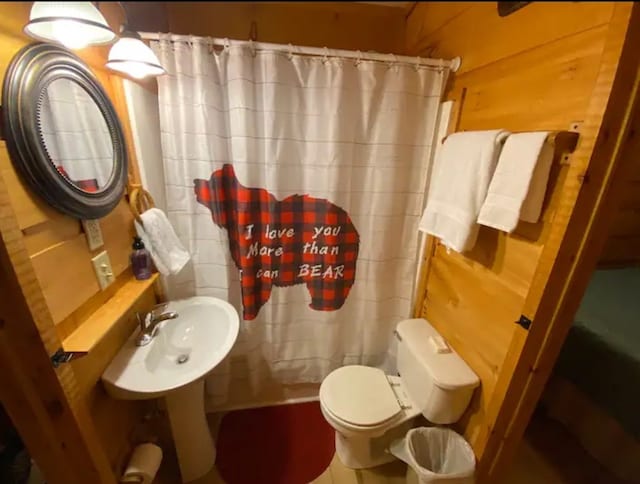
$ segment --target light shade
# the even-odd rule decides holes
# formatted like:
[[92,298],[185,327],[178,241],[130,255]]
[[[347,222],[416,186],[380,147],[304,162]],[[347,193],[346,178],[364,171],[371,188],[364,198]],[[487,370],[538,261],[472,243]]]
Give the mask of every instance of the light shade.
[[134,33],[129,31],[121,34],[120,39],[111,47],[108,57],[107,67],[139,79],[149,76],[158,76],[166,73],[155,53]]
[[34,2],[30,14],[30,20],[24,29],[26,34],[38,40],[58,42],[71,49],[76,49],[92,45],[105,44],[113,41],[116,35],[109,27],[104,17],[96,7],[90,2]]

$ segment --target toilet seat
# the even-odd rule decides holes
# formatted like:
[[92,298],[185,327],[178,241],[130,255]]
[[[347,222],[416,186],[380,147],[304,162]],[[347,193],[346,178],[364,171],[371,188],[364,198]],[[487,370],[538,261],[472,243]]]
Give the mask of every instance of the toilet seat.
[[338,420],[355,427],[365,428],[379,426],[389,421],[398,415],[402,409],[388,379],[384,372],[376,368],[357,365],[352,365],[339,368],[326,377],[321,385],[319,395],[321,403],[328,412]]

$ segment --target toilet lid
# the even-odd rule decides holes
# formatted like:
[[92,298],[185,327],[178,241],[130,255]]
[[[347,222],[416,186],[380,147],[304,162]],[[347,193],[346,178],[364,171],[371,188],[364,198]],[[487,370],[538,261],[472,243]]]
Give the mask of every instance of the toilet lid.
[[398,414],[401,410],[400,406],[384,372],[376,368],[354,365],[339,368],[328,375],[321,384],[319,395],[321,403],[336,417],[350,424],[361,426],[373,426],[383,423]]

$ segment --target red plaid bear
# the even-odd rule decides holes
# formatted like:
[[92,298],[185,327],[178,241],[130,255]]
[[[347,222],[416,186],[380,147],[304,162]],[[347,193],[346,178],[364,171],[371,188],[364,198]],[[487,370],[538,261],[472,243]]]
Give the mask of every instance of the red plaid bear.
[[292,195],[279,201],[265,189],[245,187],[238,182],[232,165],[226,163],[222,168],[213,172],[209,180],[199,179],[194,180],[194,190],[199,203],[210,209],[214,223],[227,230],[232,258],[241,273],[241,280],[244,320],[253,320],[261,308],[268,300],[273,286],[283,287],[305,283],[311,296],[310,307],[315,310],[332,311],[342,307],[354,282],[359,244],[359,235],[350,218],[344,210],[325,199],[314,198],[307,195]]

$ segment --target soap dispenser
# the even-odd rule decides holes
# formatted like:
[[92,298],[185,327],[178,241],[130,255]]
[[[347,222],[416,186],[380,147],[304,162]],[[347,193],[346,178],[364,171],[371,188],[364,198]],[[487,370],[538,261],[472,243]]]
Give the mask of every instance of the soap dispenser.
[[139,236],[135,236],[132,247],[131,260],[132,269],[135,277],[139,280],[145,280],[151,278],[151,257],[142,240]]

